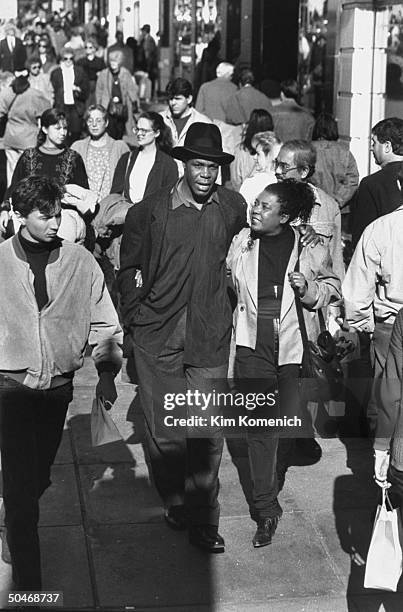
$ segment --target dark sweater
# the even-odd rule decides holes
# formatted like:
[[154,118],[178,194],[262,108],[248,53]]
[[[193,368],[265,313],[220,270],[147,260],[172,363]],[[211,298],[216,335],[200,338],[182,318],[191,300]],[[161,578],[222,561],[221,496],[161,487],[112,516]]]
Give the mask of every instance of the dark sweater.
[[30,241],[23,237],[20,230],[18,234],[18,238],[23,249],[30,267],[34,275],[34,287],[35,297],[38,305],[38,309],[41,310],[47,304],[49,299],[47,291],[45,271],[49,258],[50,252],[61,246],[61,240],[57,239],[49,243],[37,243]]

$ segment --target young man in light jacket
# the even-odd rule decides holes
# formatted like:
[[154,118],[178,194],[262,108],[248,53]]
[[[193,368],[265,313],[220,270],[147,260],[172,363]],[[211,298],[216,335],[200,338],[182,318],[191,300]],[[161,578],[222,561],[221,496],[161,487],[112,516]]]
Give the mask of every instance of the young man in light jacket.
[[61,215],[61,191],[54,179],[34,176],[23,180],[17,185],[12,197],[13,208],[21,223],[20,232],[0,245],[0,283],[4,289],[0,295],[0,436],[6,533],[12,564],[14,588],[20,591],[39,591],[42,587],[40,552],[38,535],[39,499],[51,483],[50,473],[62,436],[67,409],[72,399],[74,372],[82,366],[87,342],[93,347],[93,357],[100,376],[95,395],[111,407],[116,398],[114,376],[120,370],[122,334],[117,315],[105,286],[102,272],[92,255],[82,246],[61,241],[57,236]]

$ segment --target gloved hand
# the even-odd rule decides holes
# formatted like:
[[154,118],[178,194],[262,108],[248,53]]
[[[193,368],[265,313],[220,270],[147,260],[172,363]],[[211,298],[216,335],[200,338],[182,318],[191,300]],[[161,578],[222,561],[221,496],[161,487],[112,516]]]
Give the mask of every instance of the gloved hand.
[[375,450],[374,456],[375,458],[374,473],[374,477],[376,484],[382,488],[388,488],[392,485],[387,482],[387,476],[389,465],[390,459],[390,455],[388,450],[384,451],[380,450]]

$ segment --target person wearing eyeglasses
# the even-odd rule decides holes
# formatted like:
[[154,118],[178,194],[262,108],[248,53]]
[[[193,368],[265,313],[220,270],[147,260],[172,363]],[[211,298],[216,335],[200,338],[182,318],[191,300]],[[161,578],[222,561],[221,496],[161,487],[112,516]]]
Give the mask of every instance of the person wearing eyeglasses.
[[128,201],[134,204],[153,194],[161,188],[168,185],[172,185],[178,180],[178,172],[176,163],[169,154],[173,144],[170,129],[166,126],[162,117],[157,112],[147,112],[141,114],[134,129],[139,146],[130,153],[123,155],[118,164],[112,181],[111,193],[122,193]]
[[62,50],[60,66],[53,71],[50,78],[55,92],[55,108],[65,114],[70,131],[69,140],[71,143],[80,138],[83,125],[83,117],[85,110],[86,101],[89,94],[89,83],[83,68],[74,64],[74,52],[70,47],[66,47]]
[[274,162],[277,181],[281,182],[287,179],[293,179],[309,183],[314,193],[316,202],[309,219],[309,223],[328,245],[332,258],[334,270],[342,281],[345,275],[345,268],[343,260],[341,237],[341,216],[339,206],[335,200],[321,189],[311,184],[309,180],[314,173],[317,156],[316,150],[312,144],[304,140],[291,140],[283,144]]
[[51,83],[49,74],[43,72],[39,58],[37,55],[33,55],[27,60],[26,65],[28,72],[28,80],[32,88],[41,92],[48,100],[51,106],[53,106],[54,100],[54,91]]
[[51,44],[50,39],[48,35],[42,35],[37,43],[38,49],[38,53],[43,72],[49,74],[57,67],[56,54]]
[[89,107],[95,104],[95,92],[98,73],[105,68],[105,64],[104,60],[96,55],[97,47],[97,41],[93,38],[89,38],[85,44],[85,57],[80,57],[77,61],[77,65],[82,67],[88,79],[90,92],[87,101],[88,108]]
[[[315,199],[315,204],[307,221],[319,237],[322,243],[328,246],[331,256],[333,270],[342,282],[346,273],[343,258],[341,236],[341,216],[339,207],[336,201],[321,189],[311,184],[309,180],[314,173],[317,155],[314,146],[306,140],[291,140],[283,144],[274,162],[276,179],[280,183],[290,178],[308,184],[313,192]],[[313,437],[309,438],[301,438],[297,440],[298,450],[307,456],[317,459],[321,458],[321,449]],[[340,314],[338,303],[328,309],[335,321]]]
[[71,148],[81,155],[84,162],[87,174],[90,190],[96,194],[98,201],[101,200],[110,193],[112,182],[117,164],[124,154],[129,155],[129,146],[121,140],[116,140],[109,136],[107,132],[108,122],[108,117],[106,109],[100,105],[92,105],[87,110],[84,117],[88,133],[87,137],[76,141],[72,144]]

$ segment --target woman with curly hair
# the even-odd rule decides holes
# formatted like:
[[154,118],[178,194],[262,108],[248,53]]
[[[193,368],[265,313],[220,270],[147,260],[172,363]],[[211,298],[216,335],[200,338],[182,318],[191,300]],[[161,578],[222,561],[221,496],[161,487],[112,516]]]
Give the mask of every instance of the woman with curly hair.
[[[316,340],[319,330],[317,310],[341,298],[340,281],[333,271],[327,245],[305,246],[300,245],[300,232],[289,223],[298,219],[305,224],[315,203],[313,191],[308,185],[291,179],[269,185],[257,196],[252,210],[251,227],[243,229],[233,240],[227,259],[237,295],[237,305],[234,316],[234,333],[236,348],[234,373],[237,387],[243,394],[259,394],[267,398],[270,392],[276,399],[274,406],[271,401],[264,405],[258,404],[253,413],[253,417],[274,418],[284,416],[302,418],[299,409],[299,375],[303,349],[295,301],[300,299],[309,337]],[[246,428],[246,437],[252,486],[248,501],[251,517],[258,525],[252,544],[255,548],[270,544],[283,511],[277,499],[279,488],[277,472],[282,480],[287,466],[286,461],[291,450],[292,435],[281,441],[282,449],[278,456],[279,465],[277,470],[277,452],[280,428],[262,427]]]
[[173,185],[178,179],[177,164],[168,154],[172,146],[171,130],[165,124],[160,114],[150,111],[141,114],[134,129],[139,146],[130,153],[124,154],[118,162],[112,182],[111,193],[123,194],[129,202],[136,203],[167,185]]

